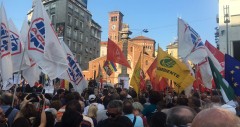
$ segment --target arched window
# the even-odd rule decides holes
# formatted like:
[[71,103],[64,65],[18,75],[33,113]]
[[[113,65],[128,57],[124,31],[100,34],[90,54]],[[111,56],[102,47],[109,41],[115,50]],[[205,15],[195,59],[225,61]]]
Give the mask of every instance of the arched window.
[[148,65],[148,60],[146,60],[145,63],[145,65]]

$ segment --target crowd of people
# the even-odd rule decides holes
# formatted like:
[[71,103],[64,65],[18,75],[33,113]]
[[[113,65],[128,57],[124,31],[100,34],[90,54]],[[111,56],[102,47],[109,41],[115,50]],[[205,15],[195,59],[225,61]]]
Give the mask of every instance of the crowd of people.
[[57,89],[54,94],[40,94],[36,92],[32,92],[17,90],[15,97],[11,91],[1,91],[0,96],[0,127],[240,127],[239,112],[239,108],[238,103],[240,99],[238,98],[230,103],[224,104],[222,98],[217,91],[202,93],[192,91],[191,96],[187,97],[183,92],[179,94],[173,91],[168,91],[162,92],[150,90],[143,92],[139,95],[132,89],[118,88],[108,87],[101,89],[93,87],[89,87],[80,94],[73,90],[68,91],[64,89]]

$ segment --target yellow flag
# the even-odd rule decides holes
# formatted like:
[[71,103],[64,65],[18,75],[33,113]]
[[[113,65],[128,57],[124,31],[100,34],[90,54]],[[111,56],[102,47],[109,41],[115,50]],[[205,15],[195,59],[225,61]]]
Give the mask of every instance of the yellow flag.
[[166,52],[160,48],[158,49],[157,64],[157,72],[156,70],[157,75],[163,77],[173,80],[176,83],[174,83],[177,88],[178,93],[179,92],[183,91],[186,87],[193,83],[193,82],[195,79],[192,75],[191,77],[190,71],[186,65],[177,59],[173,57]]
[[140,83],[140,75],[142,70],[141,67],[141,55],[140,55],[137,63],[134,69],[134,71],[131,78],[130,84],[136,92],[138,95],[140,87],[140,85],[139,87]]

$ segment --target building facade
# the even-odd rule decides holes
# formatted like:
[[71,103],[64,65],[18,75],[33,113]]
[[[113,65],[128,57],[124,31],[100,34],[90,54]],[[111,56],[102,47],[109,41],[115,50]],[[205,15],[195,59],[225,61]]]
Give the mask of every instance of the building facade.
[[216,29],[217,31],[215,35],[217,43],[218,46],[219,44],[219,48],[223,53],[227,53],[232,56],[239,60],[240,60],[240,35],[239,37],[240,33],[240,0],[219,0],[219,12],[217,18],[218,28]]
[[[46,10],[59,37],[63,37],[64,41],[69,47],[71,51],[72,51],[80,65],[83,70],[88,69],[88,62],[99,57],[100,55],[101,30],[101,26],[92,19],[92,15],[87,9],[87,0],[42,0]],[[32,10],[31,10],[28,15],[29,19],[30,19],[32,14]]]
[[178,52],[178,42],[176,39],[175,41],[171,43],[167,46],[167,50],[168,54],[172,56],[177,59],[179,59]]
[[[142,62],[142,68],[145,73],[155,59],[155,46],[156,42],[152,39],[147,37],[142,36],[138,36],[128,40],[128,49],[127,59],[132,69],[128,68],[127,71],[128,74],[131,79],[136,63],[137,63],[140,56],[141,54],[142,59],[141,64]],[[101,68],[103,75],[103,81],[106,82],[114,84],[118,83],[118,76],[121,72],[121,65],[117,64],[117,71],[112,74],[113,75],[107,76],[103,68],[104,62],[106,61],[107,49],[107,42],[101,42],[101,57],[95,59],[89,62],[89,69],[84,71],[83,72],[86,78],[86,79],[91,80],[89,79],[94,79],[94,75],[95,73],[95,78],[98,73],[100,73],[98,71],[99,63]],[[122,26],[124,26],[123,19],[123,15],[121,12],[117,11],[109,12],[108,37],[112,40],[122,49],[123,45],[121,38],[120,31],[122,30]],[[146,79],[149,79],[148,75],[146,73]]]

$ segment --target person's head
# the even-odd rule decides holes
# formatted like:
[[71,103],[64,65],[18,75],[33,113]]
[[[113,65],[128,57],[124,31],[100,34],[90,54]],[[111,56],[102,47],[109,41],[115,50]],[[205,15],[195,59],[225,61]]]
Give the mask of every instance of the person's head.
[[27,118],[23,117],[20,117],[15,120],[14,121],[12,125],[12,127],[31,127],[31,123],[30,122]]
[[95,95],[93,94],[92,93],[89,97],[89,102],[92,103],[96,102],[96,100],[97,100]]
[[216,108],[211,108],[205,109],[198,113],[195,118],[194,118],[192,123],[192,127],[239,127],[240,125],[240,121],[238,117],[234,114],[231,112],[219,107],[214,107]]
[[5,93],[2,93],[1,99],[1,103],[4,105],[11,105],[12,103],[13,97],[12,93],[8,92],[3,92]]
[[108,94],[108,90],[107,89],[103,89],[103,96],[107,96]]
[[74,92],[72,93],[74,97],[74,99],[80,101],[78,100],[82,100],[81,96],[78,92]]
[[152,104],[156,104],[160,101],[163,100],[163,96],[161,96],[161,94],[159,92],[155,91],[150,91],[149,96],[149,102]]
[[134,102],[133,104],[132,102],[133,110],[134,115],[140,115],[143,110],[143,108],[142,104],[138,102]]
[[81,122],[82,122],[83,118],[83,117],[79,112],[71,110],[66,110],[68,111],[65,111],[62,117],[61,121],[62,121],[61,123],[62,127],[79,127]]
[[177,99],[177,104],[179,105],[188,106],[188,99],[184,97],[181,97]]
[[55,119],[52,113],[47,111],[46,113],[45,111],[46,115],[46,121],[47,119],[46,127],[54,127]]
[[70,101],[66,106],[66,111],[70,110],[79,112],[80,114],[81,112],[81,106],[79,102],[80,101],[74,100]]
[[50,107],[51,108],[53,108],[57,110],[58,111],[62,106],[62,104],[60,100],[55,100],[51,102]]
[[33,104],[26,104],[26,106],[24,106],[21,110],[21,112],[25,118],[36,117],[38,114],[38,112],[36,108]]
[[79,102],[81,106],[81,113],[85,112],[84,111],[85,103],[83,101],[79,101]]
[[107,95],[108,96],[105,96],[103,100],[103,104],[105,108],[106,110],[107,108],[107,106],[110,101],[111,101],[111,97]]
[[170,126],[182,126],[191,124],[196,114],[196,112],[192,109],[190,107],[184,106],[177,106],[172,108],[168,111],[167,118],[167,125]]
[[114,92],[115,93],[112,93],[110,97],[111,97],[111,100],[120,100],[120,97],[118,93]]
[[165,113],[161,112],[157,112],[155,113],[154,113],[150,120],[150,127],[166,127],[166,121],[167,115]]
[[126,114],[132,114],[133,113],[133,109],[132,102],[128,100],[125,100],[123,103],[123,113]]
[[111,101],[110,101],[107,107],[107,110],[106,115],[110,118],[112,118],[122,115],[123,107],[122,101],[117,100],[113,100]]
[[105,127],[133,127],[133,124],[129,118],[125,116],[118,116],[118,117],[107,119],[102,126]]
[[162,109],[166,108],[166,105],[164,101],[159,101],[157,104],[157,108],[158,112],[161,112]]
[[89,107],[87,116],[91,118],[96,118],[97,116],[98,107],[96,105],[92,104],[89,106]]

